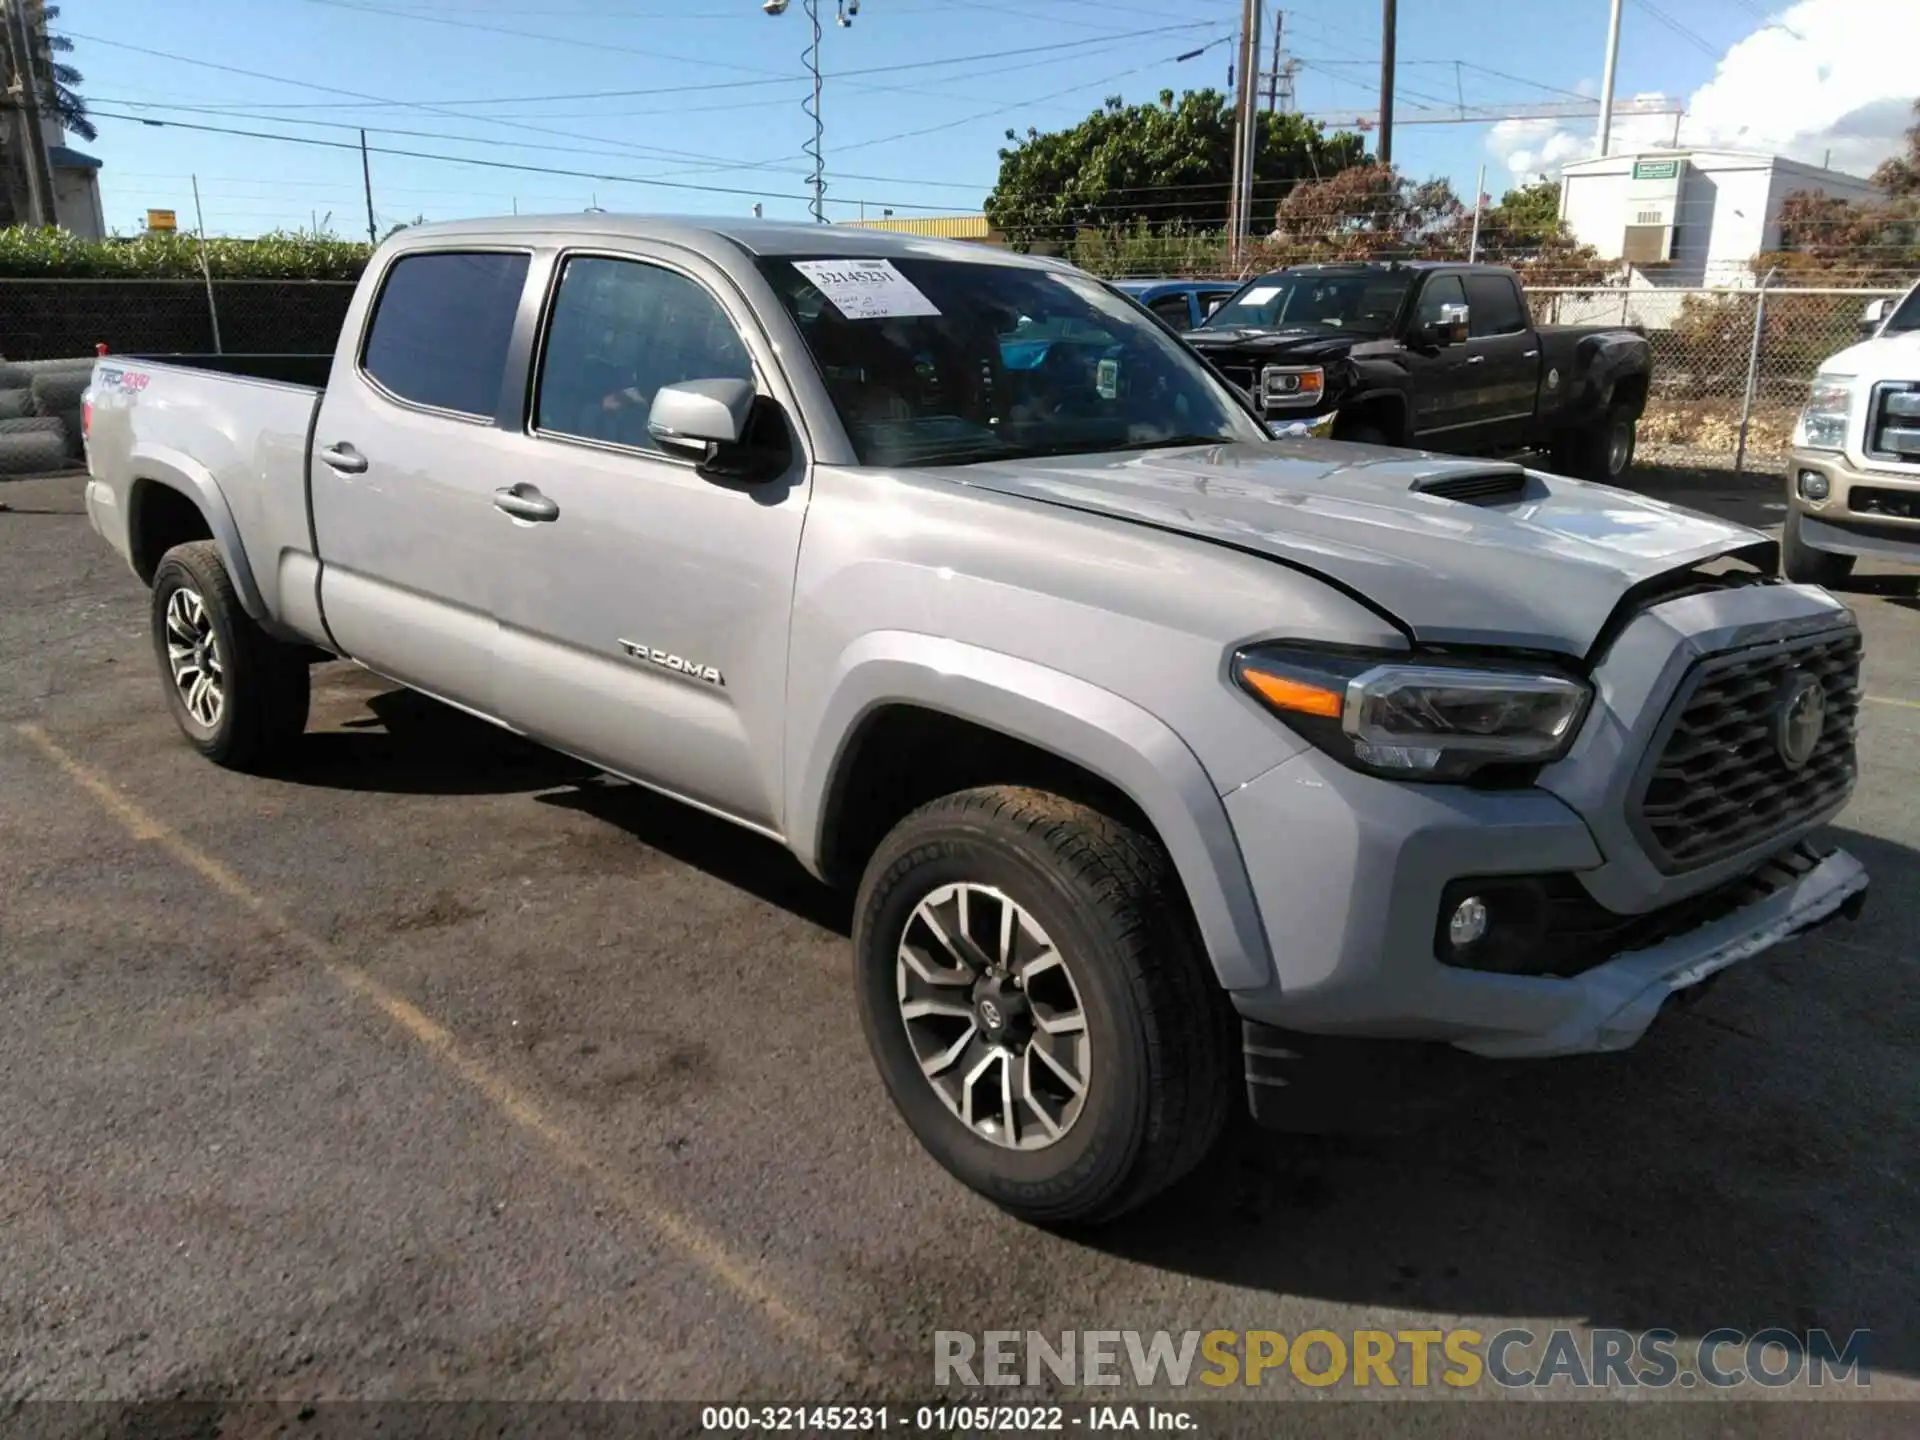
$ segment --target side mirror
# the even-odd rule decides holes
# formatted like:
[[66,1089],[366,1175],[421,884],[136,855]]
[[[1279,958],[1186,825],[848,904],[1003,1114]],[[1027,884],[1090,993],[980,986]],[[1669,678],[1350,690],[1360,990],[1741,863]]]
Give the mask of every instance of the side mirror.
[[715,447],[737,446],[744,436],[756,396],[752,383],[737,379],[708,379],[683,382],[662,387],[656,394],[649,411],[648,428],[650,435],[667,450],[711,458]]
[[1892,308],[1893,302],[1885,297],[1868,302],[1863,312],[1860,327],[1862,335],[1870,338],[1884,322]]
[[1449,303],[1441,305],[1439,320],[1430,327],[1429,333],[1436,344],[1444,346],[1464,343],[1469,337],[1470,306],[1463,303]]

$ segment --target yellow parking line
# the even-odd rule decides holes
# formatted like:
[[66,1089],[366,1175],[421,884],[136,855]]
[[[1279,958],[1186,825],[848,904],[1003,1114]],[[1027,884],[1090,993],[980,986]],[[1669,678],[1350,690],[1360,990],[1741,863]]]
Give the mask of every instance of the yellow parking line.
[[252,890],[228,868],[120,794],[105,777],[64,750],[38,725],[23,722],[14,728],[100,805],[133,839],[151,843],[255,915],[269,929],[306,952],[349,992],[371,1004],[482,1096],[512,1123],[536,1137],[564,1164],[588,1177],[627,1211],[790,1334],[862,1386],[875,1386],[882,1377],[841,1350],[823,1324],[784,1298],[770,1282],[696,1222],[655,1200],[629,1177],[604,1162],[504,1078],[460,1048],[446,1028],[318,938],[301,929],[278,907]]
[[1905,708],[1920,709],[1920,701],[1916,701],[1892,697],[1870,696],[1865,697],[1869,702],[1896,706]]

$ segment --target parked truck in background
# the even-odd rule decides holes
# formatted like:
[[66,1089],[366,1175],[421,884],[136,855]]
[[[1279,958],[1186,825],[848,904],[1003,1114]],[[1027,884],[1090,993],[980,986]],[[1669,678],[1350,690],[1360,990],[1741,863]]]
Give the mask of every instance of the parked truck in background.
[[1843,583],[1862,556],[1920,565],[1920,286],[1918,282],[1902,299],[1872,301],[1863,318],[1864,340],[1822,361],[1794,431],[1787,483],[1788,511],[1782,539],[1782,563],[1788,578],[1827,585]]
[[1651,350],[1642,332],[1630,327],[1536,325],[1515,271],[1496,265],[1429,262],[1357,262],[1289,267],[1252,279],[1185,339],[1251,397],[1271,422],[1305,421],[1334,438],[1472,456],[1546,452],[1555,473],[1611,483],[1622,481],[1631,465],[1652,374]]
[[590,215],[419,225],[387,239],[371,258],[331,358],[99,361],[90,389],[88,515],[151,591],[152,640],[168,707],[191,745],[236,769],[298,768],[315,657],[342,658],[785,844],[817,877],[855,889],[853,997],[876,1067],[905,1122],[948,1171],[1017,1215],[1055,1224],[1119,1215],[1194,1167],[1237,1104],[1288,1128],[1317,1128],[1342,1053],[1542,1058],[1633,1046],[1675,995],[1860,903],[1868,879],[1856,859],[1815,839],[1853,791],[1861,636],[1851,612],[1822,590],[1780,582],[1765,536],[1627,493],[1504,464],[1269,436],[1257,411],[1137,304],[1063,263],[860,229]]

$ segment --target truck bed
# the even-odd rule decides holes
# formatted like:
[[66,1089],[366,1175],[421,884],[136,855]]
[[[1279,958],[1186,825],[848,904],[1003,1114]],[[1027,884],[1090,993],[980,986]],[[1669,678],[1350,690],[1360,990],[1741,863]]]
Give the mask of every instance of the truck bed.
[[270,355],[108,356],[96,360],[88,393],[91,415],[87,446],[90,476],[87,502],[96,524],[143,578],[159,556],[137,553],[130,537],[142,532],[136,520],[157,485],[192,497],[212,528],[251,614],[305,616],[312,611],[313,551],[306,496],[309,438],[333,357]]

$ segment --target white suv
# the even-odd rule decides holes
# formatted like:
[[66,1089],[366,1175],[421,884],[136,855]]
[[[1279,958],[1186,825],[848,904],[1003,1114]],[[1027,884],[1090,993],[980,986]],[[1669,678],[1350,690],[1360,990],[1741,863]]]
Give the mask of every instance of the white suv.
[[1920,283],[1896,303],[1883,298],[1869,305],[1862,320],[1869,338],[1828,358],[1821,367],[1794,432],[1781,567],[1790,580],[1832,585],[1846,579],[1861,555],[1920,564]]

